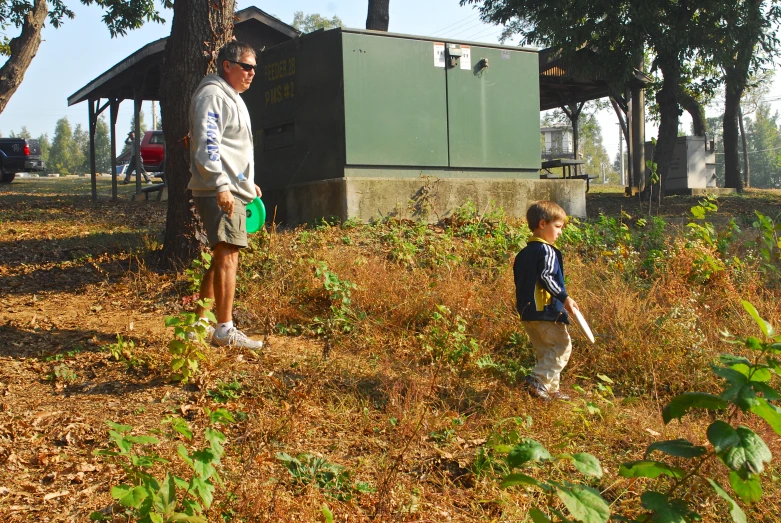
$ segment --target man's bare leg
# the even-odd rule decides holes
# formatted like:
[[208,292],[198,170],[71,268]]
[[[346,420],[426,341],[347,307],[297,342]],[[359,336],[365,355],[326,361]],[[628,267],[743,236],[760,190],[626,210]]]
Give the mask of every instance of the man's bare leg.
[[[216,316],[218,324],[232,321],[232,309],[235,293],[239,248],[221,241],[213,248],[212,259],[210,267],[203,275],[199,295],[200,300],[212,300],[212,305],[216,306]],[[206,309],[198,305],[196,312],[200,318],[204,317]]]
[[214,247],[211,268],[213,280],[212,286],[214,295],[215,312],[218,323],[226,323],[232,321],[232,310],[235,293],[237,271],[238,267],[239,247],[224,242],[220,242]]

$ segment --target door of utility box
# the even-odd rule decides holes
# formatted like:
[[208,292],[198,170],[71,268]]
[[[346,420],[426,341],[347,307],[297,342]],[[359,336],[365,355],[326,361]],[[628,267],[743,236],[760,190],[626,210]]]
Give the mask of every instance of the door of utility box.
[[536,52],[373,35],[362,33],[343,33],[344,94],[346,163],[352,165],[439,167],[485,169],[539,169],[539,105],[538,58]]

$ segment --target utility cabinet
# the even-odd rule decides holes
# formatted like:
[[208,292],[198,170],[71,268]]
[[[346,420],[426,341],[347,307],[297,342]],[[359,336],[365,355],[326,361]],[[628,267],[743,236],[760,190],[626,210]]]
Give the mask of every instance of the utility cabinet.
[[[388,213],[388,203],[406,204],[411,181],[429,177],[461,184],[482,180],[537,180],[540,167],[540,110],[538,53],[534,50],[515,47],[486,45],[388,33],[339,28],[307,34],[261,52],[258,71],[250,89],[243,95],[251,115],[254,135],[256,179],[263,190],[267,206],[281,205],[288,222],[305,221],[316,215],[352,217],[358,205],[361,217]],[[488,200],[481,187],[474,186],[474,200]],[[505,188],[504,199],[518,198]],[[406,179],[404,187],[393,183]],[[494,199],[501,205],[501,195]],[[381,195],[383,203],[374,202]]]
[[[667,178],[665,182],[665,191],[673,193],[680,192],[687,192],[692,189],[716,188],[715,157],[714,142],[708,142],[706,137],[698,136],[682,136],[677,138],[671,159]],[[652,142],[645,142],[645,157],[649,159],[653,157],[655,147]],[[650,174],[647,170],[647,180]]]

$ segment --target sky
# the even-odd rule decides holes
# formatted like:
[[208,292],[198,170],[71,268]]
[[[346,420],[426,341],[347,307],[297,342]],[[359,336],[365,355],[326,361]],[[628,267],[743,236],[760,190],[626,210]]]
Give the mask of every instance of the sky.
[[[34,138],[46,132],[51,140],[57,120],[67,115],[73,129],[78,123],[87,128],[88,107],[85,102],[68,108],[67,98],[105,71],[143,46],[170,33],[171,11],[162,11],[167,24],[146,24],[140,29],[128,32],[126,36],[112,39],[101,19],[103,11],[95,5],[85,6],[73,0],[69,4],[76,14],[75,19],[67,21],[58,29],[48,26],[43,29],[43,41],[27,72],[23,82],[0,117],[0,131],[4,137],[26,126]],[[446,39],[497,43],[502,27],[483,24],[473,6],[460,7],[458,0],[390,0],[390,32],[439,37]],[[365,28],[367,0],[239,0],[237,8],[241,9],[253,5],[287,23],[292,23],[295,12],[318,13],[329,18],[335,15],[341,18],[347,27]],[[618,151],[619,133],[615,114],[610,110],[598,114],[605,148],[612,159]],[[132,110],[132,100],[121,103],[117,127],[118,134],[122,135],[129,129]],[[781,98],[781,74],[773,87],[770,97]],[[151,128],[151,103],[146,101],[143,106],[147,126]],[[649,122],[646,127],[646,137],[656,136],[656,127]],[[14,28],[8,28],[7,37],[17,36]],[[781,111],[781,102],[774,102],[775,108]],[[684,129],[690,126],[684,118]]]

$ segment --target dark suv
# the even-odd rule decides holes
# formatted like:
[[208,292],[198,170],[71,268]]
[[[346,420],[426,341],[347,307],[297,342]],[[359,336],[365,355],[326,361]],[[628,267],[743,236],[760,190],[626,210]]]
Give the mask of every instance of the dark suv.
[[18,172],[34,172],[43,171],[45,167],[44,163],[41,158],[41,149],[38,140],[33,139],[15,138],[0,138],[0,183],[11,183]]

